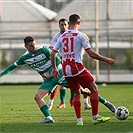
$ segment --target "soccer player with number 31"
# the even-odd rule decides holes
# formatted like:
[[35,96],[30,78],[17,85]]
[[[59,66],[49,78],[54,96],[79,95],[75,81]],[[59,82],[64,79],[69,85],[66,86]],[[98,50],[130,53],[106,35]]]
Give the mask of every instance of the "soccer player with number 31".
[[74,107],[77,119],[77,125],[83,125],[82,113],[81,110],[80,91],[80,85],[84,88],[88,88],[91,92],[90,96],[90,100],[92,108],[92,123],[97,124],[99,123],[108,121],[110,118],[111,117],[101,117],[98,113],[98,105],[99,101],[98,96],[98,87],[95,83],[94,79],[90,72],[86,69],[82,62],[82,53],[81,55],[82,48],[84,48],[88,55],[92,58],[103,61],[111,65],[115,63],[115,60],[111,58],[108,58],[99,54],[92,50],[92,49],[89,43],[89,39],[86,34],[83,33],[78,31],[81,22],[80,20],[80,16],[76,14],[71,14],[73,15],[69,16],[69,29],[60,36],[57,42],[52,51],[51,55],[52,69],[53,67],[52,73],[53,77],[58,77],[59,75],[58,71],[56,67],[55,58],[56,53],[61,49],[62,51],[62,66],[65,78],[68,84],[69,88],[73,91],[74,95],[73,99]]

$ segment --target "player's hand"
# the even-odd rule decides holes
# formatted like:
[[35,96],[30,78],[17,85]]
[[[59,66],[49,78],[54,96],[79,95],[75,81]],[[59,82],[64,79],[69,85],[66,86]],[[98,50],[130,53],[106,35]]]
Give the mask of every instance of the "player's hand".
[[106,58],[106,62],[111,65],[114,64],[115,64],[115,60],[111,58]]
[[90,96],[90,92],[91,93],[89,89],[88,88],[84,88],[80,87],[81,93],[82,94],[86,94],[84,95]]
[[57,69],[53,69],[52,71],[52,75],[55,79],[56,78],[59,76],[59,73]]
[[48,72],[46,72],[43,74],[42,75],[43,78],[47,78],[50,77],[50,73]]

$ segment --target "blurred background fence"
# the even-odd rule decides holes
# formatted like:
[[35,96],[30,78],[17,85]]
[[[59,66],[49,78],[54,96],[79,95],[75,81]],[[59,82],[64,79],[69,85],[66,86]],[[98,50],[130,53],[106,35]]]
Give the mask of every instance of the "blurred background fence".
[[[59,31],[58,25],[58,21],[60,18],[64,18],[68,19],[68,16],[73,13],[76,13],[80,15],[82,21],[80,30],[88,35],[90,39],[90,42],[94,50],[105,56],[112,57],[116,59],[116,64],[112,66],[107,65],[106,63],[100,62],[93,62],[85,53],[84,56],[83,61],[85,65],[91,72],[94,76],[97,82],[133,82],[133,1],[131,0],[111,1],[113,0],[104,0],[101,2],[97,0],[85,1],[81,2],[76,0],[57,0],[53,1],[49,0],[41,0],[33,1],[23,0],[19,1],[15,0],[11,1],[5,1],[0,1],[0,71],[1,71],[16,60],[19,56],[25,52],[23,41],[23,38],[28,35],[33,35],[38,45],[42,46],[45,45],[49,46],[50,41],[55,33]],[[41,82],[42,80],[40,76],[35,72],[27,66],[23,66],[18,68],[10,74],[5,76],[0,79],[0,83],[18,83]]]

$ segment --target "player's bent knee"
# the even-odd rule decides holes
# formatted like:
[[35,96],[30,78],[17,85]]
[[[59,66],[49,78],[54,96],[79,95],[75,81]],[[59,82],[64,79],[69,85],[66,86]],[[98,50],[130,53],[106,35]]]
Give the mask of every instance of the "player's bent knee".
[[34,98],[35,101],[37,101],[41,100],[40,96],[37,94],[36,94]]

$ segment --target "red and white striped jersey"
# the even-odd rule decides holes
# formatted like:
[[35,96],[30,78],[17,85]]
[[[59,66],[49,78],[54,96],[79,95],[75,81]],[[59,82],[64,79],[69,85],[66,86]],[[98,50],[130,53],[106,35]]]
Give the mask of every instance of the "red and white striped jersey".
[[50,43],[50,46],[53,50],[53,48],[56,43],[58,39],[61,35],[60,31],[59,33],[58,31],[53,37]]
[[62,65],[64,73],[64,76],[68,77],[75,76],[82,72],[85,68],[82,62],[82,49],[83,47],[86,51],[86,49],[90,49],[91,47],[89,43],[89,39],[86,34],[83,33],[79,31],[75,30],[68,30],[62,34],[59,38],[56,44],[53,49],[55,51],[57,51],[61,49],[62,53]]
[[[57,32],[53,37],[50,43],[50,47],[52,50],[57,41],[60,36],[62,35],[61,32]],[[58,54],[61,58],[62,56],[62,54],[61,49]]]

